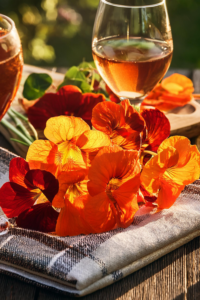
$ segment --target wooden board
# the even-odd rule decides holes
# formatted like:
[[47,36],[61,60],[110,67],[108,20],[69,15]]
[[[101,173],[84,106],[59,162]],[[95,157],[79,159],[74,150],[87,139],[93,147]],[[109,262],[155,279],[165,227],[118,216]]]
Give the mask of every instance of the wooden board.
[[183,107],[174,109],[173,111],[166,113],[166,117],[169,119],[171,126],[171,135],[181,135],[185,136],[189,138],[192,138],[197,136],[200,135],[200,104],[196,101],[193,99],[191,102]]

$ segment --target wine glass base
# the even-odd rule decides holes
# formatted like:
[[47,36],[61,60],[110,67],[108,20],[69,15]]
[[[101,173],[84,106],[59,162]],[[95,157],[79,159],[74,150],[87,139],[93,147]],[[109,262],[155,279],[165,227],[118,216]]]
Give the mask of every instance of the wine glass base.
[[[129,97],[128,99],[130,102],[131,105],[141,105],[142,101],[143,101],[144,97],[137,97],[139,98],[130,99]],[[126,98],[127,97],[120,97],[121,102],[122,101],[128,98]]]

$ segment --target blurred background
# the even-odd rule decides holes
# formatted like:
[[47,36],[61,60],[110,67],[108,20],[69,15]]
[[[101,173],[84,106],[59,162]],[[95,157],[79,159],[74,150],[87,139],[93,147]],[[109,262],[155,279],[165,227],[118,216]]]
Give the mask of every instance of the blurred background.
[[[60,67],[64,68],[79,64],[83,60],[92,61],[91,44],[92,31],[97,7],[100,0],[0,0],[0,13],[7,15],[14,20],[22,41],[25,63],[39,66]],[[174,43],[174,55],[171,68],[184,68],[191,69],[200,68],[200,0],[167,0],[173,35]]]

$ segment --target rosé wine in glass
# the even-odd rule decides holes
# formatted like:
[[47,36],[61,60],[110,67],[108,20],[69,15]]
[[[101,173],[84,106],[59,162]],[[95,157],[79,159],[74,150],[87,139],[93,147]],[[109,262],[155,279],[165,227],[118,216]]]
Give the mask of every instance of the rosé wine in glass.
[[114,0],[101,0],[99,6],[95,22],[93,34],[92,49],[93,57],[98,70],[100,74],[108,86],[116,95],[122,99],[127,98],[134,101],[138,101],[154,88],[159,81],[163,78],[169,67],[172,59],[173,49],[173,44],[170,25],[165,0]]
[[14,22],[9,18],[5,16],[0,14],[0,120],[3,117],[9,108],[14,98],[19,87],[20,82],[22,74],[23,66],[23,61],[21,43]]

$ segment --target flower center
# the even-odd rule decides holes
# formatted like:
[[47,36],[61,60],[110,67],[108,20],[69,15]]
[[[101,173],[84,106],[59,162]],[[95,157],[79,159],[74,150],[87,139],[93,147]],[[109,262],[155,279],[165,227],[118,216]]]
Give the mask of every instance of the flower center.
[[106,193],[110,200],[115,203],[117,201],[114,198],[112,193],[119,188],[120,180],[116,178],[112,178],[107,185],[106,189]]
[[110,206],[111,204],[112,209],[116,219],[118,225],[119,223],[120,225],[120,217],[122,213],[121,209],[119,205],[113,195],[113,192],[119,188],[121,182],[120,180],[116,178],[112,178],[109,182],[106,188],[106,193],[108,197],[111,201]]
[[33,198],[35,202],[34,204],[39,204],[49,202],[49,201],[39,188],[35,188],[37,189],[30,190],[32,191],[30,192],[35,194],[33,197]]
[[66,193],[68,196],[69,194],[69,200],[72,204],[74,202],[74,198],[81,196],[83,193],[82,189],[81,188],[80,183],[75,183],[77,184],[71,184],[68,189]]

